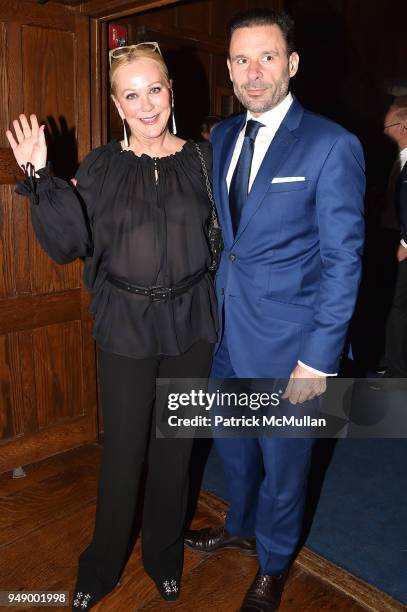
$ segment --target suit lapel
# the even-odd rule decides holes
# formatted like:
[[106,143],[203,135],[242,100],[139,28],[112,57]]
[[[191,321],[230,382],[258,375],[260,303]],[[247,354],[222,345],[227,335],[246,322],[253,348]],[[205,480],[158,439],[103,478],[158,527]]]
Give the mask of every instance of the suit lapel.
[[295,98],[285,118],[276,133],[264,157],[249,194],[248,199],[243,209],[239,227],[234,242],[239,239],[253,216],[262,202],[269,188],[270,182],[287,159],[298,140],[298,138],[294,131],[298,126],[303,114],[303,109]]

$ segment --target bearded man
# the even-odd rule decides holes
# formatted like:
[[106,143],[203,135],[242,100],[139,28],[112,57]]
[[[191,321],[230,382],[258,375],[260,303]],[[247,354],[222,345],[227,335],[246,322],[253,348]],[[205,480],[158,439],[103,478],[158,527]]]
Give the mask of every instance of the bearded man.
[[[290,378],[286,392],[291,403],[300,403],[318,396],[326,389],[326,377],[337,374],[348,325],[354,309],[361,273],[361,257],[364,233],[363,204],[365,184],[363,151],[356,137],[334,122],[305,110],[289,91],[290,80],[298,71],[299,57],[294,45],[294,23],[285,13],[256,9],[238,15],[231,22],[228,67],[236,96],[247,111],[222,122],[212,130],[214,192],[225,245],[216,281],[221,331],[212,369],[213,378]],[[287,572],[299,542],[313,440],[304,438],[262,438],[214,439],[222,460],[229,489],[230,508],[224,527],[188,532],[185,544],[193,550],[209,553],[228,548],[238,548],[247,553],[257,553],[260,568],[240,608],[245,612],[270,612],[278,608]]]

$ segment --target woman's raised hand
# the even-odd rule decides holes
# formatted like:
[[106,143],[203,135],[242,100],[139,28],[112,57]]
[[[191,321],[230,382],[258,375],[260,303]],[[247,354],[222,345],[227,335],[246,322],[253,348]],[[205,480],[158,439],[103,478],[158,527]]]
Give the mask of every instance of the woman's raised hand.
[[30,117],[31,127],[25,115],[21,114],[18,120],[13,121],[15,137],[10,129],[6,131],[6,136],[12,149],[17,162],[24,169],[27,163],[31,163],[37,171],[46,166],[47,154],[47,148],[44,131],[45,125],[39,126],[37,118],[33,113]]

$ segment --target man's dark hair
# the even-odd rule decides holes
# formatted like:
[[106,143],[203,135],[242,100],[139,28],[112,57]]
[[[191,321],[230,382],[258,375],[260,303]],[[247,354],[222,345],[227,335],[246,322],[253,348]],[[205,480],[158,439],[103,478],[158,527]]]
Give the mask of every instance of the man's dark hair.
[[295,49],[295,25],[294,21],[289,15],[282,11],[278,11],[271,9],[251,9],[237,14],[230,20],[228,29],[229,31],[229,44],[233,34],[238,28],[268,25],[277,25],[281,30],[287,46],[287,55],[289,56]]

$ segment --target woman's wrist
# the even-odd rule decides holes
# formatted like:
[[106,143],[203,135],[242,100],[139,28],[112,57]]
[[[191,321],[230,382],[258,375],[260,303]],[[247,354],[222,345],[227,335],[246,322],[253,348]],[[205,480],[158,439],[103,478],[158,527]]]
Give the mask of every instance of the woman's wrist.
[[21,167],[24,173],[29,176],[36,178],[40,178],[40,176],[39,172],[46,169],[47,165],[46,160],[45,163],[41,165],[42,164],[38,164],[34,165],[32,162],[28,162],[25,164],[21,164]]

